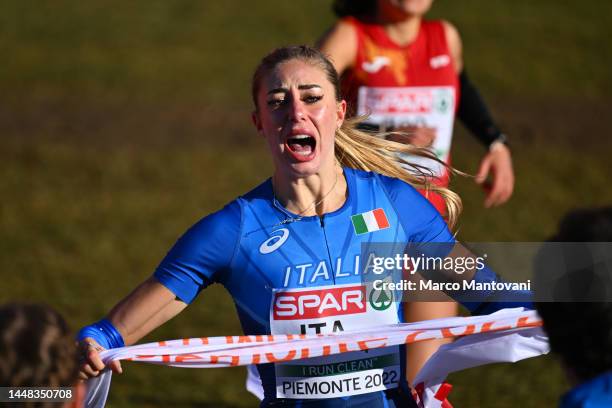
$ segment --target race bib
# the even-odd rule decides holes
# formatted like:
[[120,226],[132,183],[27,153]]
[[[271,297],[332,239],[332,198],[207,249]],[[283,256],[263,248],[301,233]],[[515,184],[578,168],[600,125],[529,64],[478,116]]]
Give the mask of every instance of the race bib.
[[[273,294],[270,320],[272,334],[324,334],[370,327],[374,325],[398,323],[397,304],[393,302],[393,294],[376,291],[372,291],[360,283],[353,284],[321,286],[312,288],[288,289],[275,289]],[[277,398],[312,399],[343,397],[373,392],[397,387],[400,377],[400,360],[398,346],[375,348],[364,351],[352,351],[336,355],[275,364]]]
[[[358,115],[369,115],[368,122],[379,126],[383,129],[400,128],[410,126],[424,126],[436,128],[436,137],[431,148],[432,152],[443,162],[448,162],[450,151],[454,119],[456,95],[453,87],[440,86],[438,87],[360,87],[358,97]],[[432,160],[408,155],[401,155],[405,160],[426,167],[439,177],[443,176],[446,171],[444,166]]]

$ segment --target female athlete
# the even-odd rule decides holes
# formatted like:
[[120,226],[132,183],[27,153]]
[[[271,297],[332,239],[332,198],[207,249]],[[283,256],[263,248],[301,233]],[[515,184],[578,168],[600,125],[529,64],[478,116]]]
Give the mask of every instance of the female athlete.
[[[275,166],[272,177],[254,189],[198,222],[181,237],[158,267],[154,274],[111,310],[107,318],[82,329],[79,335],[84,350],[84,362],[81,367],[81,378],[96,376],[105,367],[98,355],[99,348],[118,347],[133,343],[180,312],[210,283],[222,283],[235,302],[243,330],[246,334],[327,333],[402,321],[399,303],[375,308],[369,299],[360,264],[361,245],[373,242],[455,242],[440,214],[414,188],[428,188],[427,181],[400,168],[396,152],[418,153],[420,149],[381,139],[371,145],[369,136],[358,131],[345,119],[346,105],[339,92],[339,80],[333,65],[316,49],[300,46],[277,49],[263,59],[254,75],[252,91],[255,108],[252,122],[267,143]],[[330,358],[257,365],[266,395],[261,406],[379,407],[414,406],[406,381],[401,347],[393,347],[363,352],[349,352]],[[455,221],[459,208],[458,198],[447,189],[431,186],[447,199],[450,222]],[[470,303],[471,310],[486,313],[498,307],[489,303]],[[496,279],[488,270],[474,274],[474,279]],[[385,372],[380,383],[367,382],[374,373]],[[110,367],[120,372],[121,366],[114,361]]]
[[[510,151],[505,144],[505,137],[493,122],[478,92],[470,82],[463,66],[461,39],[456,28],[446,21],[430,21],[423,18],[432,5],[433,0],[336,0],[334,7],[336,14],[341,18],[320,42],[320,49],[329,56],[342,78],[342,90],[349,104],[349,114],[369,115],[365,128],[390,132],[399,130],[404,132],[386,136],[398,142],[431,148],[440,160],[449,163],[453,123],[455,114],[488,149],[481,162],[475,181],[484,185],[490,171],[493,179],[485,201],[485,207],[497,206],[508,200],[512,193],[514,181]],[[406,320],[410,322],[457,315],[456,303],[450,302],[418,302],[407,304]],[[409,370],[408,379],[412,380],[422,366],[438,347],[448,340],[433,340],[412,345],[408,348]],[[449,179],[446,167],[435,161],[411,158],[411,162],[426,165],[437,177],[437,185],[447,186]],[[441,213],[445,213],[445,200],[437,194],[428,193],[427,197]]]

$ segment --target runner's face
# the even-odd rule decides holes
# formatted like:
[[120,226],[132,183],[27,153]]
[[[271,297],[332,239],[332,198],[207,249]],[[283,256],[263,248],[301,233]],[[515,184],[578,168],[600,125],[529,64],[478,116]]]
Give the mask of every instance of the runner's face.
[[379,6],[385,6],[394,8],[397,12],[401,13],[406,16],[422,16],[430,10],[433,0],[379,0]]
[[253,115],[253,121],[258,130],[267,140],[277,171],[288,172],[295,177],[305,177],[319,172],[319,170],[334,163],[334,148],[335,130],[343,123],[346,107],[345,101],[337,102],[334,88],[321,68],[305,61],[294,59],[281,64],[263,78],[257,97],[258,109]]

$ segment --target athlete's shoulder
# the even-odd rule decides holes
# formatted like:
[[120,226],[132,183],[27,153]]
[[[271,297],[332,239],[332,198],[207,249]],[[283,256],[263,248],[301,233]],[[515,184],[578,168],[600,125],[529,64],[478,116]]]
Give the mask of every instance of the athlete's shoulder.
[[239,199],[235,199],[227,204],[222,208],[202,218],[186,231],[179,241],[182,245],[195,250],[201,247],[201,242],[209,242],[219,240],[227,240],[231,237],[237,238],[241,226],[242,210]]
[[329,58],[338,72],[341,73],[352,66],[357,55],[359,26],[357,20],[351,17],[346,17],[337,22],[321,37],[317,43],[317,47]]
[[450,22],[446,20],[440,20],[442,27],[449,49],[454,53],[460,53],[462,49],[462,42],[460,33],[456,26]]
[[404,194],[408,196],[413,196],[419,199],[424,197],[418,192],[418,190],[408,183],[398,178],[388,176],[380,174],[373,173],[383,186],[387,192],[390,196],[394,197],[399,194]]
[[406,208],[406,206],[410,206],[410,210],[413,214],[417,214],[427,218],[432,217],[438,214],[437,210],[431,204],[423,195],[420,191],[410,184],[400,179],[381,175],[377,175],[391,201],[402,208]]
[[274,196],[270,177],[260,184],[251,190],[246,193],[241,195],[234,201],[241,206],[255,205],[259,203],[268,203],[272,201]]
[[349,167],[344,167],[346,177],[351,178],[362,179],[366,179],[370,180],[375,178],[377,173]]
[[427,49],[431,59],[427,64],[431,64],[434,60],[432,59],[446,54],[452,59],[453,65],[446,64],[436,65],[437,68],[431,65],[432,68],[436,69],[444,66],[448,66],[454,69],[455,73],[461,72],[463,66],[462,55],[462,42],[459,32],[455,26],[446,20],[422,20],[421,25],[421,31],[419,44]]
[[375,172],[351,168],[345,168],[345,173],[348,179],[354,178],[355,180],[364,182],[375,183],[383,187],[390,193],[396,193],[404,190],[411,194],[419,195],[418,191],[414,187],[400,179],[388,176]]
[[399,216],[400,220],[406,231],[413,241],[424,242],[453,242],[453,237],[443,219],[433,205],[414,187],[408,183],[400,179],[379,174],[373,173],[383,187],[385,192]]
[[334,27],[340,32],[344,33],[345,38],[349,39],[349,36],[353,36],[357,40],[364,36],[369,38],[371,40],[376,41],[380,39],[380,35],[384,27],[370,19],[351,16],[347,16],[338,20]]
[[452,23],[446,20],[436,20],[439,25],[440,23],[448,37],[448,35],[450,35],[457,38],[460,36],[459,31],[456,26]]
[[381,188],[379,178],[381,175],[375,172],[358,169],[350,168],[344,168],[347,182],[351,183],[355,186],[357,191],[361,191],[364,189]]
[[177,241],[158,266],[154,274],[156,279],[183,301],[189,304],[202,289],[215,281],[221,281],[222,277],[219,273],[229,267],[234,256],[240,237],[242,213],[238,200],[234,200],[221,209],[202,218],[187,230]]
[[414,205],[426,205],[428,202],[417,189],[408,183],[400,179],[384,175],[379,173],[350,168],[346,173],[348,179],[353,178],[357,181],[358,187],[365,186],[382,189],[387,196],[393,201],[401,200]]
[[447,42],[455,42],[459,39],[459,35],[458,31],[454,25],[449,22],[445,20],[427,20],[423,19],[421,23],[421,29],[428,38],[434,38],[443,39]]
[[201,232],[209,235],[217,230],[234,231],[240,227],[242,222],[244,207],[251,206],[263,203],[267,205],[273,199],[273,194],[270,179],[268,179],[246,193],[241,195],[227,204],[221,209],[204,217],[193,226],[188,232]]
[[338,28],[343,29],[351,29],[353,30],[365,24],[356,17],[352,16],[346,16],[341,18],[337,21],[335,26]]

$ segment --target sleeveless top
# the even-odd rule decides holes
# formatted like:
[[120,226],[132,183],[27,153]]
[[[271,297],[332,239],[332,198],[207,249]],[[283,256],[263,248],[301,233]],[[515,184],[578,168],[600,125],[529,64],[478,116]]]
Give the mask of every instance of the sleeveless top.
[[[352,17],[342,20],[354,26],[357,37],[357,56],[352,67],[343,73],[342,82],[343,94],[348,102],[350,114],[369,115],[366,123],[376,126],[382,130],[388,130],[408,126],[427,126],[436,128],[436,138],[431,150],[445,163],[450,164],[450,153],[453,125],[459,98],[459,84],[458,75],[447,44],[444,27],[441,21],[422,21],[416,38],[412,43],[401,46],[395,43],[387,34],[383,26],[364,22]],[[448,174],[443,166],[431,160],[412,157],[405,157],[411,162],[425,166],[432,171],[437,178],[436,185],[448,186]],[[445,212],[444,201],[438,196],[432,193],[428,198],[441,213]]]

